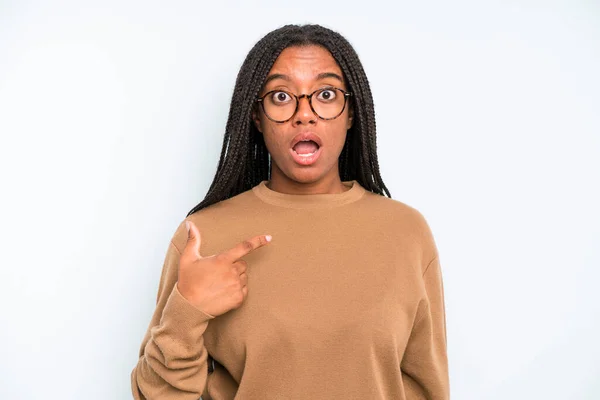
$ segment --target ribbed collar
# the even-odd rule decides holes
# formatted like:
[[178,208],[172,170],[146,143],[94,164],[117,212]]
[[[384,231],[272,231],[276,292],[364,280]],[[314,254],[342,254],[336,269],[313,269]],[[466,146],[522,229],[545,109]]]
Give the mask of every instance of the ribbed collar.
[[364,195],[366,191],[356,180],[341,182],[350,189],[342,193],[328,194],[311,194],[307,195],[287,194],[274,191],[266,186],[267,181],[263,181],[252,189],[256,196],[265,202],[273,205],[290,208],[304,209],[309,208],[332,208],[351,203],[358,200]]

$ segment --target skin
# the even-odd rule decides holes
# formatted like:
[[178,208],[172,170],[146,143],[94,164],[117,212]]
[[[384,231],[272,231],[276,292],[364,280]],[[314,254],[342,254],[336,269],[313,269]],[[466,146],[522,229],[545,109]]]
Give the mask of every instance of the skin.
[[242,257],[268,244],[271,240],[271,235],[261,235],[250,238],[223,252],[215,255],[205,256],[201,255],[201,235],[197,227],[193,222],[188,220],[186,223],[188,231],[188,239],[185,247],[181,255],[178,276],[177,288],[181,295],[195,307],[213,316],[218,316],[241,306],[248,293],[247,283],[248,279],[246,272],[248,266]]
[[[344,145],[347,131],[352,125],[352,111],[348,103],[343,113],[334,120],[322,120],[313,113],[307,99],[300,99],[297,113],[286,123],[276,123],[267,118],[259,106],[252,115],[257,128],[263,135],[266,146],[271,156],[272,162],[271,179],[266,186],[277,192],[291,194],[331,194],[344,192],[349,189],[341,183],[338,167],[339,157]],[[310,93],[325,86],[333,86],[347,91],[347,86],[344,81],[331,76],[318,78],[321,73],[333,73],[343,78],[342,70],[329,51],[319,46],[312,45],[299,47],[289,47],[282,51],[268,74],[267,82],[261,91],[260,96],[274,89],[284,89],[297,95]],[[316,134],[322,139],[321,155],[313,165],[305,166],[295,163],[289,150],[292,139],[298,134],[307,130]],[[276,74],[285,75],[288,79],[278,77],[272,80],[268,78]]]

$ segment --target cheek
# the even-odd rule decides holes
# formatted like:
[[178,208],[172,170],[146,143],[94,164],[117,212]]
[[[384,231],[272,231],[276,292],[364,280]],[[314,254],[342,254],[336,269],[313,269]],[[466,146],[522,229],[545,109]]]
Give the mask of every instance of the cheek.
[[347,118],[342,119],[333,121],[330,122],[336,122],[330,126],[331,128],[328,132],[329,144],[337,149],[341,152],[342,149],[345,143],[347,132]]
[[287,150],[287,146],[283,139],[283,136],[271,127],[263,125],[263,136],[267,149],[271,155],[276,157],[277,154]]

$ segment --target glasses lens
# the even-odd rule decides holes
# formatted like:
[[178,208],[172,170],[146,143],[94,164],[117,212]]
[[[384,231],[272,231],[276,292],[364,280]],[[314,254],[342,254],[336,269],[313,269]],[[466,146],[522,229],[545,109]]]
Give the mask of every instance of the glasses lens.
[[285,121],[291,118],[296,109],[296,98],[291,94],[285,91],[275,91],[266,95],[263,100],[264,110],[268,117],[276,121]]
[[[344,94],[341,90],[334,88],[322,88],[313,93],[311,100],[312,107],[317,115],[324,119],[331,119],[340,115],[344,108],[346,100]],[[290,119],[293,115],[296,109],[296,99],[293,94],[285,91],[275,91],[268,94],[263,101],[264,110],[268,117],[276,121],[285,121]]]
[[329,119],[337,117],[343,110],[345,103],[345,97],[343,92],[335,88],[323,88],[314,93],[311,100],[314,111],[322,118]]

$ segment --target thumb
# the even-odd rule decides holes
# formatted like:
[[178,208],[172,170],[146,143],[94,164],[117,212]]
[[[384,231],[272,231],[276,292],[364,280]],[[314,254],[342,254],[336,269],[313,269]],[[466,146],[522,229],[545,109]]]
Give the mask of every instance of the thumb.
[[188,235],[186,246],[184,251],[191,251],[196,255],[200,256],[201,237],[200,233],[198,229],[194,223],[190,221],[186,221],[186,224]]

